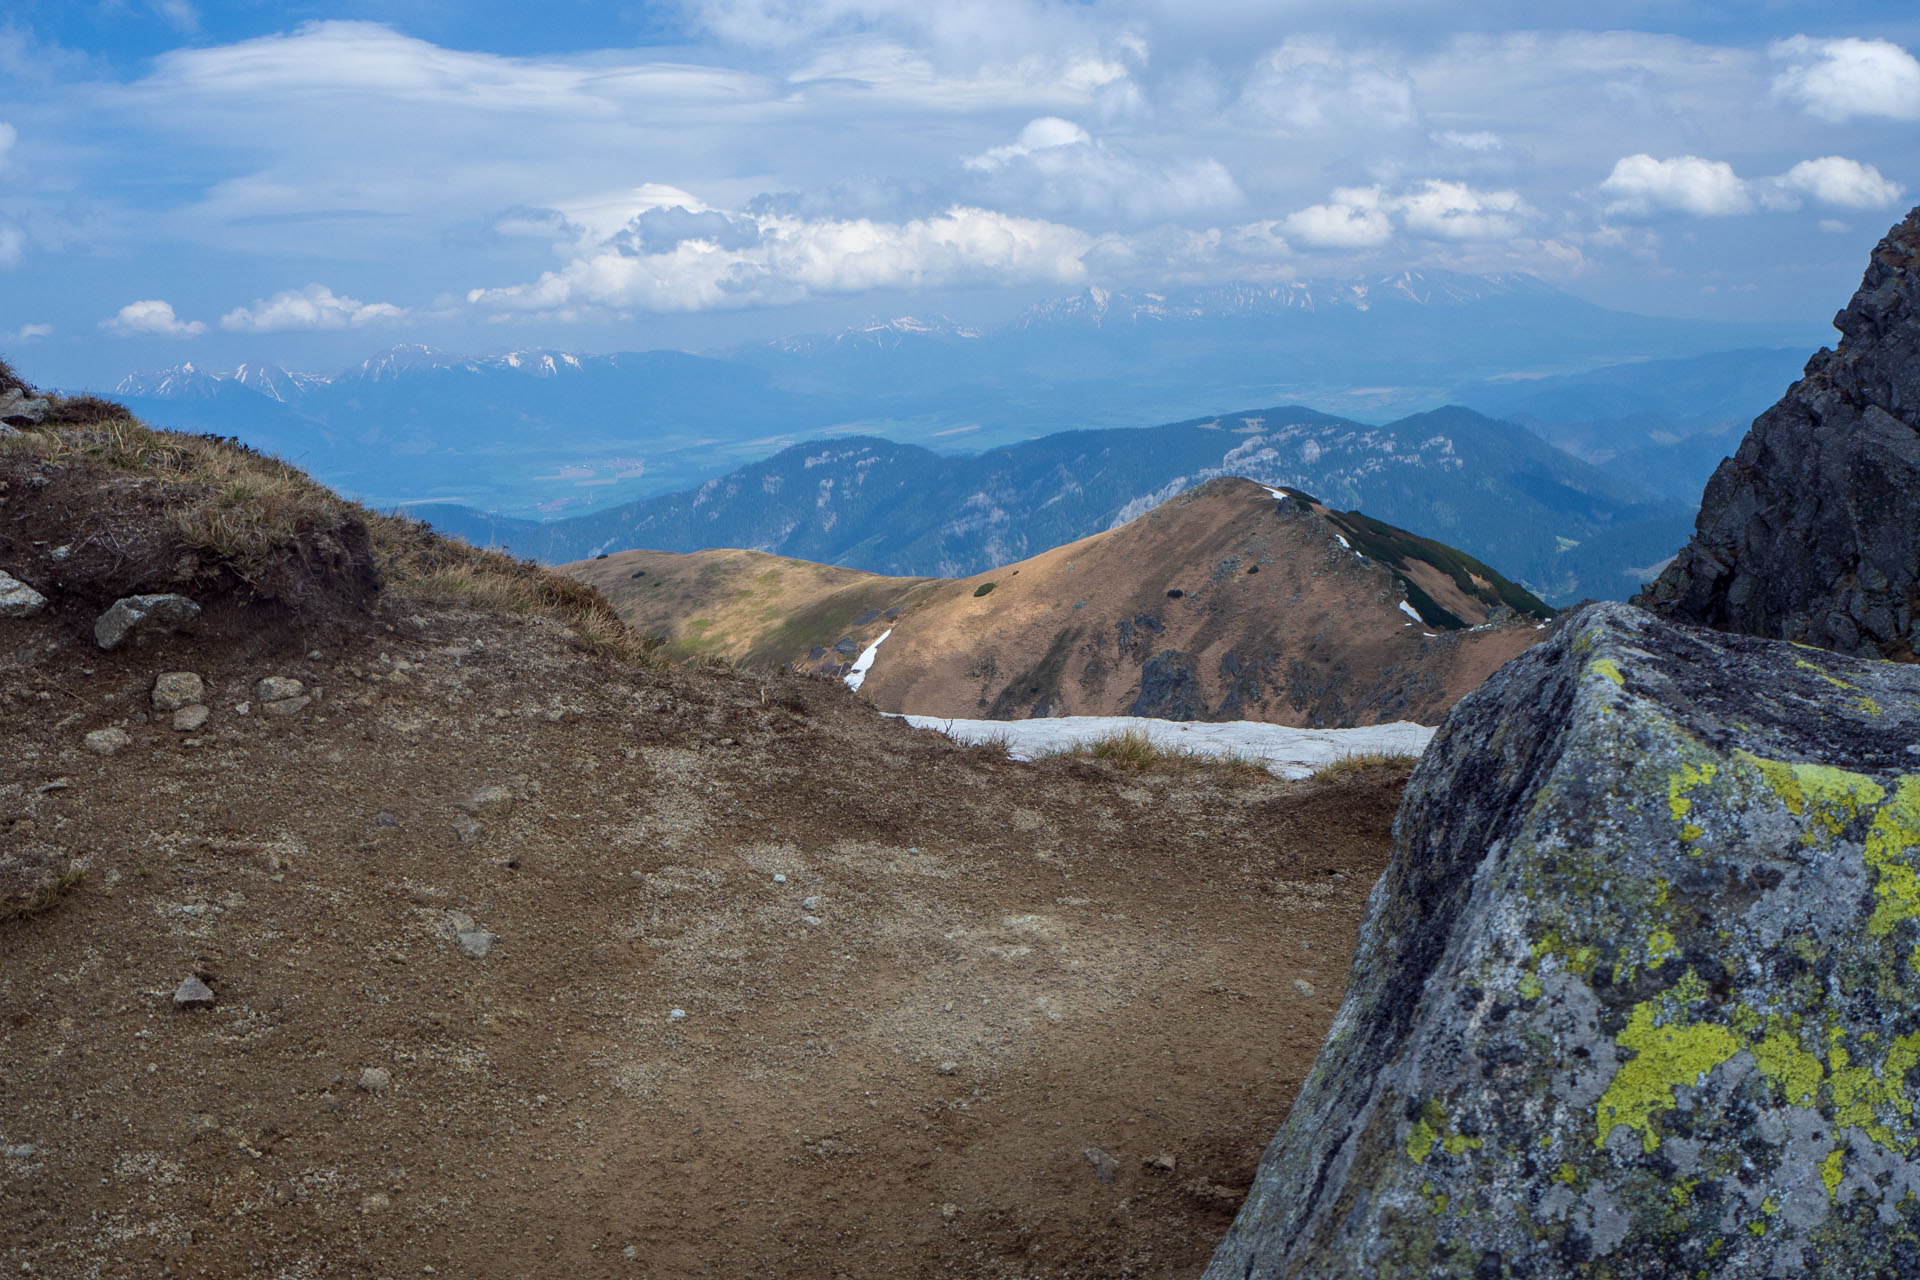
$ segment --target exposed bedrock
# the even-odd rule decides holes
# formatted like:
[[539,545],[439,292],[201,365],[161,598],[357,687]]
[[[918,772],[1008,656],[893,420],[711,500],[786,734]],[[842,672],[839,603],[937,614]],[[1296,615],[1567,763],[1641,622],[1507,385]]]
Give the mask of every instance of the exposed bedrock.
[[1670,624],[1627,605],[1595,605],[1505,668],[1455,708],[1416,771],[1398,819],[1392,861],[1373,895],[1343,1008],[1207,1277],[1426,1277],[1920,1275],[1920,842],[1920,669]]

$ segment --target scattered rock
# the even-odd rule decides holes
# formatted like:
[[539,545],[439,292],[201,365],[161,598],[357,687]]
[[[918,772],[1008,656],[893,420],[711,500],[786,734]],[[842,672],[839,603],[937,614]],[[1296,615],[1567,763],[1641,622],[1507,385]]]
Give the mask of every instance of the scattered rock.
[[1408,783],[1386,872],[1374,890],[1335,1029],[1262,1163],[1248,1202],[1205,1273],[1210,1277],[1368,1275],[1386,1259],[1535,1259],[1533,1274],[1645,1274],[1649,1258],[1660,1272],[1741,1280],[1784,1275],[1887,1275],[1912,1273],[1911,1234],[1920,1223],[1920,1129],[1911,1082],[1920,1047],[1920,774],[1906,748],[1920,738],[1920,668],[1671,624],[1617,603],[1584,609],[1457,705]]
[[176,1009],[212,1008],[216,1001],[215,993],[198,975],[189,974],[179,985],[173,993],[172,1000]]
[[177,594],[150,594],[125,597],[116,601],[95,621],[94,634],[98,648],[112,651],[130,638],[175,632],[195,625],[201,614],[201,607],[193,600]]
[[28,427],[41,422],[52,405],[47,398],[33,395],[30,390],[16,387],[0,391],[0,423],[10,428]]
[[473,958],[485,958],[490,952],[494,944],[498,939],[496,935],[484,929],[474,928],[458,932],[456,936],[457,945],[462,953]]
[[803,914],[800,918],[800,922],[804,927],[811,928],[818,928],[823,924],[823,920],[820,918],[811,914]]
[[86,750],[102,755],[112,755],[131,745],[134,739],[123,729],[118,727],[110,727],[86,733],[83,740],[83,745]]
[[452,829],[459,844],[471,844],[477,842],[484,834],[486,829],[485,824],[466,814],[459,814],[453,820]]
[[1313,984],[1304,979],[1296,978],[1292,980],[1293,987],[1301,996],[1312,998],[1316,993],[1316,989]]
[[172,719],[172,728],[179,732],[192,732],[201,728],[208,720],[210,713],[209,708],[201,703],[182,707],[174,712]]
[[380,812],[374,820],[376,827],[389,828],[395,828],[400,825],[397,819],[390,812]]
[[675,1008],[670,1011],[668,1017],[669,1021],[679,1021],[683,1020],[688,1016],[683,1009]]
[[391,1074],[388,1069],[379,1067],[367,1067],[362,1070],[357,1080],[357,1088],[363,1091],[377,1093],[386,1090],[391,1085]]
[[1170,1174],[1176,1170],[1176,1160],[1173,1155],[1166,1153],[1161,1153],[1143,1160],[1143,1165],[1148,1171],[1161,1174]]
[[816,896],[804,897],[801,904],[804,911],[813,912],[819,908],[821,901],[820,897]]
[[938,1074],[942,1076],[952,1076],[956,1074],[958,1068],[956,1063],[952,1061],[942,1061],[936,1069]]
[[384,1212],[391,1207],[391,1199],[385,1192],[374,1192],[363,1197],[361,1203],[362,1213],[371,1214]]
[[297,714],[311,703],[312,698],[302,695],[262,703],[260,709],[263,714],[282,717]]
[[1099,1147],[1088,1147],[1083,1153],[1085,1159],[1093,1168],[1097,1181],[1102,1184],[1112,1184],[1116,1179],[1119,1161],[1109,1153]]
[[787,877],[783,874],[775,873],[772,878],[774,884],[779,885],[783,885],[787,883]]
[[235,705],[234,710],[237,715],[242,716],[246,716],[250,714],[252,708],[250,702],[244,701]]
[[255,695],[263,704],[300,697],[305,691],[305,684],[299,679],[281,676],[269,676],[258,681],[255,688]]
[[166,672],[156,677],[151,696],[152,706],[161,711],[175,711],[202,702],[204,698],[204,686],[201,676],[192,672]]
[[860,649],[856,641],[850,635],[837,640],[832,647],[833,652],[846,657],[851,657],[857,655]]
[[13,618],[20,619],[32,617],[43,611],[47,602],[46,597],[32,587],[20,581],[4,571],[0,571],[0,618]]

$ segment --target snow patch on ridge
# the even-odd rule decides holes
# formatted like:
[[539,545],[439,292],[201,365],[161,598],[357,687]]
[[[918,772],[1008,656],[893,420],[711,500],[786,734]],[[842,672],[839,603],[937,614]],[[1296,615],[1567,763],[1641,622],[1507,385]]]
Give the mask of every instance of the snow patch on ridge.
[[879,646],[891,635],[891,627],[871,643],[859,656],[846,676],[845,681],[850,690],[859,691],[876,658]]
[[902,717],[915,728],[930,729],[967,744],[1004,740],[1013,759],[1027,760],[1131,730],[1142,732],[1159,748],[1185,750],[1223,758],[1235,755],[1261,763],[1272,772],[1289,780],[1309,776],[1315,769],[1352,755],[1377,752],[1417,755],[1424,751],[1436,729],[1406,721],[1349,729],[1300,729],[1252,721],[1218,722],[1182,722],[1136,717],[1050,717],[1016,721],[946,719],[934,716],[908,715]]

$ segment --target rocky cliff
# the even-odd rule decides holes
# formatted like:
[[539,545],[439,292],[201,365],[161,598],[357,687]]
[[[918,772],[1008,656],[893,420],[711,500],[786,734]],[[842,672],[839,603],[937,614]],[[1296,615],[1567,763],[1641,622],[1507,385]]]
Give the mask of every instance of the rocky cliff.
[[1851,654],[1909,659],[1920,656],[1920,209],[1914,210],[1875,248],[1859,291],[1834,321],[1843,336],[1837,349],[1818,352],[1780,402],[1756,420],[1735,456],[1723,463],[1708,483],[1692,541],[1636,602],[1677,621],[1812,644]]
[[1395,853],[1373,897],[1344,1003],[1320,1057],[1207,1277],[1920,1275],[1920,1131],[1913,1112],[1920,1060],[1920,670],[1669,624],[1624,605],[1586,610],[1458,705],[1415,773],[1397,823]]

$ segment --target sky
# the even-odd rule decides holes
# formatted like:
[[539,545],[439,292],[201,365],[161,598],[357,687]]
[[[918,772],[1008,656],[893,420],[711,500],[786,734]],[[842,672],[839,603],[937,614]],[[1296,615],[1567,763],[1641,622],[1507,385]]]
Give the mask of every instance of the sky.
[[0,0],[0,352],[42,385],[106,388],[127,372],[192,360],[215,370],[253,359],[324,372],[401,341],[458,351],[712,349],[891,315],[935,312],[990,325],[1043,298],[1076,291],[1379,276],[1410,268],[1532,273],[1581,298],[1640,313],[1825,324],[1857,285],[1867,250],[1920,196],[1920,8],[1907,1],[1590,3],[1420,0],[687,0],[683,3],[189,0]]

